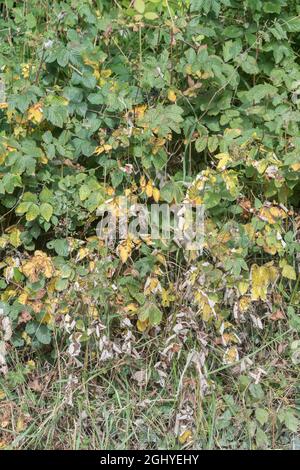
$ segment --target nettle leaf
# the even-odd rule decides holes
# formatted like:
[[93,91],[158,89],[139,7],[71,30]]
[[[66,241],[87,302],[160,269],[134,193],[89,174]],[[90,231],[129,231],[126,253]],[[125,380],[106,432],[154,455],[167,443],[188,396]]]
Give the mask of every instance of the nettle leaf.
[[165,136],[173,130],[174,132],[179,133],[182,126],[181,125],[183,121],[182,112],[183,114],[183,109],[176,105],[164,106],[160,104],[155,109],[151,109],[146,111],[144,116],[141,121],[144,127],[149,128],[156,131],[158,135]]
[[223,31],[223,35],[230,38],[235,38],[239,37],[243,35],[243,29],[240,27],[232,25],[233,26],[227,26]]
[[249,102],[258,103],[263,99],[267,97],[272,97],[277,94],[278,91],[276,87],[272,85],[268,84],[259,84],[250,89],[249,91],[245,92],[241,92],[240,95],[242,99],[244,98]]
[[242,44],[240,40],[232,41],[231,39],[230,41],[226,41],[223,47],[223,57],[225,62],[227,62],[235,58],[239,55],[242,50]]
[[161,188],[160,193],[161,199],[166,201],[170,204],[173,200],[177,203],[181,202],[183,198],[183,192],[180,183],[179,183],[172,181],[168,182]]
[[67,121],[68,117],[68,110],[66,106],[54,105],[51,106],[45,109],[45,117],[55,126],[62,128],[65,122]]
[[248,54],[244,59],[244,57],[242,58],[240,63],[242,70],[248,74],[254,75],[259,73],[259,69],[255,58],[252,56]]

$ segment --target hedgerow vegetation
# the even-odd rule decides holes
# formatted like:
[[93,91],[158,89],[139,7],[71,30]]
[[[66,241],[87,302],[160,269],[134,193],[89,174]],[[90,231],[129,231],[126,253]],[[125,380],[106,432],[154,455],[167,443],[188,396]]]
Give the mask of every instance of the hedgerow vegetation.
[[[299,280],[300,62],[300,5],[296,0],[146,0],[18,1],[1,1],[0,38],[1,103],[0,108],[0,369],[0,446],[4,448],[134,448],[261,448],[290,448],[298,446],[299,402],[297,396],[300,354]],[[204,252],[187,251],[172,240],[128,237],[109,247],[96,233],[98,207],[105,203],[120,217],[120,197],[126,196],[130,204],[175,203],[205,204]]]

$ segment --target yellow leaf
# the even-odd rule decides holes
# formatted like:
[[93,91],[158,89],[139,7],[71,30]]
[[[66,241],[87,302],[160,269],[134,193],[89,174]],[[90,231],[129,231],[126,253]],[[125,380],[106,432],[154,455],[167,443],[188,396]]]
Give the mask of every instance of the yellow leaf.
[[43,164],[47,164],[48,163],[48,159],[46,155],[44,154],[39,158],[39,162]]
[[165,256],[161,253],[157,253],[156,258],[158,262],[166,267],[167,266],[167,262]]
[[138,105],[140,106],[136,106],[133,108],[133,112],[136,119],[142,119],[147,108],[147,105]]
[[18,298],[18,302],[23,305],[26,305],[28,300],[28,294],[25,292],[23,292]]
[[244,295],[247,291],[249,287],[249,282],[245,281],[240,281],[238,284],[238,289],[241,295]]
[[226,185],[227,190],[229,191],[231,195],[235,196],[238,189],[238,178],[236,173],[232,171],[223,171],[222,176],[223,179]]
[[125,263],[130,255],[132,250],[133,245],[132,241],[128,238],[129,239],[125,240],[119,245],[118,250],[119,255],[122,262],[123,263]]
[[95,306],[91,305],[90,307],[89,305],[88,312],[90,316],[91,317],[95,319],[99,318],[99,314],[98,310]]
[[0,390],[0,400],[3,400],[6,396],[5,392],[2,390]]
[[138,308],[137,304],[133,303],[132,303],[128,304],[128,305],[124,307],[124,311],[127,313],[133,313],[137,312]]
[[94,69],[98,69],[99,65],[99,62],[98,61],[94,61],[92,60],[88,57],[84,56],[83,59],[84,64],[89,66],[93,68]]
[[112,196],[115,194],[115,191],[113,187],[109,186],[105,188],[105,191],[107,195]]
[[16,427],[16,431],[19,433],[25,430],[26,429],[26,425],[22,416],[20,416],[17,421]]
[[153,193],[153,187],[152,180],[149,180],[145,188],[146,195],[149,197],[152,197]]
[[220,153],[214,156],[218,159],[219,159],[219,162],[217,166],[217,169],[221,169],[225,168],[228,162],[231,161],[231,158],[229,154],[227,153]]
[[148,319],[144,321],[138,320],[137,319],[137,323],[136,323],[138,331],[143,332],[147,329],[148,323]]
[[155,294],[156,292],[161,291],[161,285],[159,281],[156,277],[149,277],[146,282],[145,284],[144,291],[145,295]]
[[153,198],[156,203],[158,203],[160,198],[160,192],[158,188],[154,187],[153,190]]
[[227,364],[231,364],[239,360],[239,356],[237,347],[233,346],[233,347],[228,348],[225,353],[223,359],[226,365]]
[[282,272],[282,276],[288,279],[292,280],[296,280],[296,272],[292,265],[285,264],[283,267]]
[[5,248],[5,247],[7,244],[9,240],[9,239],[7,235],[4,235],[0,237],[0,247],[1,249]]
[[28,110],[28,119],[33,122],[37,124],[41,123],[41,122],[43,119],[43,111],[40,103],[36,103],[36,104],[31,106]]
[[173,286],[171,283],[170,286],[168,289],[162,288],[161,295],[162,299],[161,303],[163,307],[169,307],[171,302],[173,302],[175,299],[176,298],[174,294]]
[[299,171],[300,169],[300,162],[298,162],[296,163],[291,165],[291,168],[295,171]]
[[179,437],[178,439],[180,443],[180,444],[184,444],[189,440],[190,440],[192,436],[192,432],[189,430],[185,430]]
[[90,261],[89,264],[89,271],[92,272],[95,270],[96,265],[94,261]]
[[266,207],[266,206],[260,209],[259,213],[259,217],[270,224],[274,224],[278,222],[279,220],[284,219],[288,216],[287,215],[284,210],[277,206]]
[[27,345],[31,344],[31,337],[25,332],[27,331],[23,331],[23,333],[21,335],[22,339],[24,339],[24,340]]
[[177,98],[175,93],[171,88],[168,92],[168,97],[169,101],[173,102],[177,102],[176,101]]
[[146,186],[146,179],[144,175],[142,175],[140,179],[140,186],[142,190],[144,190]]
[[22,64],[22,74],[25,79],[29,78],[29,74],[30,76],[29,71],[30,69],[29,64]]
[[112,150],[112,146],[109,144],[104,144],[102,145],[101,145],[97,147],[96,148],[94,152],[94,154],[99,155],[104,152],[107,153],[111,150]]
[[251,296],[252,300],[257,300],[262,299],[260,300],[267,301],[267,291],[269,284],[275,281],[278,274],[278,272],[275,267],[268,263],[268,264],[261,266],[255,265],[257,264],[252,265],[251,270],[252,288],[251,292]]
[[15,247],[16,248],[20,246],[21,245],[20,234],[21,234],[20,230],[15,227],[10,232],[9,237],[11,245]]
[[34,370],[36,366],[36,365],[35,361],[31,360],[28,360],[27,362],[27,366],[32,370]]
[[4,102],[1,102],[0,105],[0,109],[4,109],[8,108],[8,104]]
[[246,312],[249,307],[250,303],[251,305],[251,301],[250,297],[244,296],[239,299],[239,308],[241,312]]
[[89,253],[89,249],[87,248],[80,248],[77,254],[76,259],[77,262],[80,261],[86,257]]
[[41,273],[47,278],[51,278],[54,272],[54,269],[51,258],[47,256],[44,252],[37,250],[32,258],[28,261],[24,263],[22,267],[22,271],[25,276],[29,278],[31,282],[37,282]]

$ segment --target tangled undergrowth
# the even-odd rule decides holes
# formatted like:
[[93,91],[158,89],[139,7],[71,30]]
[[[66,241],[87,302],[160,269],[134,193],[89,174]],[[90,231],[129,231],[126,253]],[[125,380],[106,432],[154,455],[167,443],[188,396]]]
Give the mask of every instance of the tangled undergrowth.
[[[297,395],[300,350],[299,281],[300,64],[298,51],[300,42],[300,8],[297,1],[223,0],[158,0],[19,2],[7,1],[1,4],[0,205],[1,236],[0,241],[0,443],[1,447],[68,448],[281,448],[299,445]],[[137,204],[203,204],[205,209],[203,252],[183,249],[174,239],[127,236],[112,246],[97,236],[98,210],[103,203],[118,219],[122,218],[122,198],[126,196],[131,216]]]

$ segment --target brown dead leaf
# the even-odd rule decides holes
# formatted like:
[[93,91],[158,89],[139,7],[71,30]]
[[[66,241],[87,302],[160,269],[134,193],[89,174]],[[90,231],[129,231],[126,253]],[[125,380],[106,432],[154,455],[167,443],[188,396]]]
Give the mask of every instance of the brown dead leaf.
[[18,320],[18,324],[26,323],[30,321],[32,318],[32,317],[29,312],[28,312],[24,310],[25,311],[22,311],[20,315]]
[[34,378],[33,380],[28,383],[29,388],[36,392],[41,392],[43,388],[42,385],[37,378]]
[[270,317],[270,318],[272,321],[276,321],[284,319],[285,317],[284,313],[280,310],[279,309],[275,311]]

